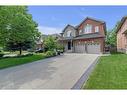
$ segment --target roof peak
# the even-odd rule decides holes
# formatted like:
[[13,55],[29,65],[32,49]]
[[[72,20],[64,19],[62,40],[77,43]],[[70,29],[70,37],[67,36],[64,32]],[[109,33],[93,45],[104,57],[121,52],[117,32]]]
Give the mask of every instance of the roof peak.
[[87,16],[80,24],[75,27],[77,28],[82,24],[88,19],[96,21],[96,22],[105,23],[104,21],[90,17]]
[[120,22],[117,27],[116,32],[116,34],[124,23],[127,18],[127,14],[126,16],[123,16],[121,20],[120,21]]
[[94,20],[94,21],[102,23],[106,23],[104,21],[97,19],[96,19],[92,17],[87,16],[81,23],[76,26],[73,26],[69,24],[67,24],[63,31],[69,26],[74,28],[75,29],[76,29],[83,23],[88,19]]
[[63,30],[64,33],[65,29],[69,27],[69,26],[75,28],[73,29],[77,29],[75,27],[69,24],[67,24],[65,28]]
[[86,19],[90,19],[100,22],[105,23],[105,22],[99,19],[98,19],[91,17],[87,16]]

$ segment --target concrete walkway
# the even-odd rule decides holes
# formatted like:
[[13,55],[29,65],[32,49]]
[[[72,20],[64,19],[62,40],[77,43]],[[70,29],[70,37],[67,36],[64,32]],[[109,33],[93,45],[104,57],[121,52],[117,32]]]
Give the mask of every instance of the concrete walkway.
[[71,54],[66,54],[59,56],[46,59],[38,61],[31,63],[18,66],[9,68],[2,70],[0,70],[0,89],[71,89],[76,83],[84,73],[87,69],[96,59],[99,55],[93,54],[77,54],[73,53]]

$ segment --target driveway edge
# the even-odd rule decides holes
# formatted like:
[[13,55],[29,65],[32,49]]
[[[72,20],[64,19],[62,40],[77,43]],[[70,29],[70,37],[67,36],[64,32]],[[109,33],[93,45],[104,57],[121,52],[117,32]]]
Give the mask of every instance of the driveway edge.
[[86,83],[87,79],[88,81],[89,76],[93,70],[96,64],[97,64],[100,57],[101,56],[98,56],[95,61],[91,64],[85,72],[76,83],[71,89],[81,89],[84,83]]

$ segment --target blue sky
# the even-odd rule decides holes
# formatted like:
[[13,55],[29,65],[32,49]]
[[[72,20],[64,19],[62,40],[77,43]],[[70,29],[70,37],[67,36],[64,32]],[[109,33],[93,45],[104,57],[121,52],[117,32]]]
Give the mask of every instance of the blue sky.
[[77,25],[84,20],[87,16],[90,17],[102,20],[106,22],[107,28],[108,29],[112,29],[115,25],[123,16],[127,15],[127,6],[29,6],[28,8],[30,13],[32,14],[33,18],[38,24],[39,31],[43,33],[43,34],[47,34],[60,33],[64,27],[68,24],[74,25],[75,26]]

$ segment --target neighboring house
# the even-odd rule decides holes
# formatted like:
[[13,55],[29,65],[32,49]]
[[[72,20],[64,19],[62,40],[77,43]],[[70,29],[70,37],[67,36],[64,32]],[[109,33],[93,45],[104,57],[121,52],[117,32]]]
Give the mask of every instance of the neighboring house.
[[59,41],[61,39],[61,35],[59,34],[57,34],[45,35],[44,34],[40,36],[36,42],[36,50],[43,50],[44,48],[44,40],[49,36],[51,36],[55,38]]
[[43,41],[42,36],[40,37],[39,38],[36,42],[36,50],[42,50],[43,48]]
[[36,50],[43,50],[44,48],[44,39],[48,37],[48,35],[44,35],[44,34],[40,36],[36,42]]
[[51,34],[50,36],[54,37],[55,39],[59,41],[60,40],[63,38],[60,34]]
[[126,16],[122,18],[118,26],[116,31],[117,35],[117,50],[118,52],[122,52],[127,53],[127,16]]
[[84,53],[89,53],[93,54],[104,53],[105,41],[106,30],[106,26],[105,22],[91,18],[87,17],[84,21],[77,26],[76,27],[69,25],[67,25],[64,29],[61,34],[63,38],[61,41],[61,42],[65,48],[66,53],[67,52]]

